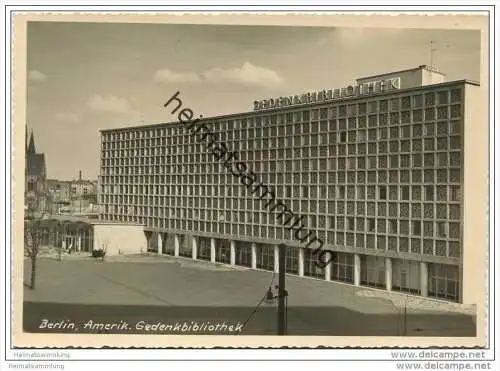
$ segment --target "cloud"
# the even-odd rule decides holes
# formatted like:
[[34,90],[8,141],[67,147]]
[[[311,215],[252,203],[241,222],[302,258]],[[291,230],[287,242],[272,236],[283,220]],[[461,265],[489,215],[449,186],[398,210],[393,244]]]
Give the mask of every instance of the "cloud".
[[345,44],[352,45],[356,45],[365,42],[367,42],[371,35],[374,31],[370,29],[358,28],[339,28],[336,32],[336,36]]
[[226,69],[218,68],[214,68],[203,73],[204,78],[208,81],[215,83],[233,83],[251,86],[273,86],[281,84],[283,81],[277,72],[263,67],[256,66],[247,61],[241,67]]
[[208,70],[200,74],[193,72],[176,72],[169,69],[158,70],[154,76],[154,81],[168,83],[182,83],[186,82],[193,83],[199,83],[204,81],[214,83],[227,83],[251,86],[256,86],[267,87],[280,85],[283,81],[277,72],[267,68],[256,66],[247,61],[240,67],[224,69],[219,67]]
[[127,100],[122,98],[117,97],[112,95],[104,97],[99,95],[94,95],[88,100],[87,104],[90,109],[95,112],[117,113],[121,114],[130,113],[132,112],[131,108]]
[[154,80],[155,82],[166,83],[172,83],[193,82],[201,82],[200,76],[196,73],[192,72],[177,72],[167,69],[163,69],[159,70],[155,73]]
[[81,121],[81,119],[80,115],[73,113],[68,113],[60,112],[62,113],[57,113],[55,116],[56,120],[61,121],[72,122],[76,123]]
[[405,29],[391,28],[374,28],[366,27],[368,28],[358,27],[339,27],[328,31],[324,36],[318,39],[317,45],[327,47],[333,47],[339,43],[341,46],[346,47],[345,46],[354,48],[363,45],[368,45],[372,43],[374,39],[391,38],[399,36]]
[[28,73],[28,81],[35,82],[43,82],[47,80],[47,76],[41,72],[37,70],[30,70]]

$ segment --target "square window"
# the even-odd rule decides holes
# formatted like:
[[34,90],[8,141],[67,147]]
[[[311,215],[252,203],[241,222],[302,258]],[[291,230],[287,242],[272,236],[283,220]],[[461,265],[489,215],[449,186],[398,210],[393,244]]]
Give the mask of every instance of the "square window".
[[425,94],[425,105],[427,106],[431,106],[435,104],[435,94],[434,92],[430,92]]
[[448,91],[440,91],[442,92],[438,92],[438,104],[441,105],[445,105],[449,103]]
[[433,249],[433,240],[424,240],[423,250],[423,254],[428,255],[432,255],[434,254]]
[[454,89],[452,90],[451,91],[451,103],[461,102],[461,89]]
[[414,96],[413,97],[413,107],[422,107],[423,105],[423,96],[421,95],[416,95]]
[[460,257],[460,244],[457,242],[451,242],[450,240],[449,245],[449,257]]
[[401,200],[409,200],[409,186],[402,186],[401,189]]

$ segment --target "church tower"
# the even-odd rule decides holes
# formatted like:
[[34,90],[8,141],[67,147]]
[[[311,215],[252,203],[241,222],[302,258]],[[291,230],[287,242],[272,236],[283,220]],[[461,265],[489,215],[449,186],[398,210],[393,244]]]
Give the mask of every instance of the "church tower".
[[32,210],[41,211],[46,209],[47,192],[46,185],[46,172],[45,157],[43,153],[37,153],[36,150],[33,129],[29,134],[29,140],[28,137],[28,129],[26,126],[25,145],[25,205]]
[[32,155],[36,154],[36,150],[35,145],[33,132],[32,130],[30,136],[29,140],[29,144],[27,148],[27,153]]

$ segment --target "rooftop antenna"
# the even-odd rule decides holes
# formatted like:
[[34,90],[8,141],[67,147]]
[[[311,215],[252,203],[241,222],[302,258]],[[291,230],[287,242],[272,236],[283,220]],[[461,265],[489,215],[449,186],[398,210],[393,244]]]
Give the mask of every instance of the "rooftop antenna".
[[433,68],[433,62],[434,52],[438,49],[433,46],[436,44],[436,41],[432,40],[429,42],[430,50],[430,67]]
[[[435,69],[437,67],[435,66],[434,65],[434,54],[435,52],[440,50],[441,49],[437,47],[437,42],[433,40],[432,39],[429,43],[430,47],[430,65],[431,69]],[[444,42],[441,48],[447,48],[451,46],[452,45],[448,42]]]

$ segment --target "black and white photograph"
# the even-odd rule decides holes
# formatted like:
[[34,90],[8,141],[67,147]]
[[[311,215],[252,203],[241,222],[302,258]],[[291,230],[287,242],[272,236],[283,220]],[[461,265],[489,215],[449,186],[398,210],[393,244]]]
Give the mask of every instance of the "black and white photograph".
[[[25,65],[15,64],[24,75],[25,121],[13,129],[24,142],[17,143],[16,156],[24,160],[24,190],[19,177],[14,192],[24,207],[16,216],[24,232],[14,248],[23,252],[14,269],[23,296],[15,309],[23,335],[46,335],[69,347],[91,336],[112,347],[112,336],[141,335],[167,345],[172,335],[180,335],[187,348],[214,334],[226,344],[323,345],[336,338],[348,347],[350,337],[374,339],[364,343],[367,348],[422,339],[428,346],[466,343],[484,347],[488,237],[488,82],[483,65],[484,30],[471,27],[406,27],[358,22],[323,25],[247,24],[207,22],[153,21],[49,17],[26,21]],[[487,23],[487,17],[473,16],[476,24]]]

